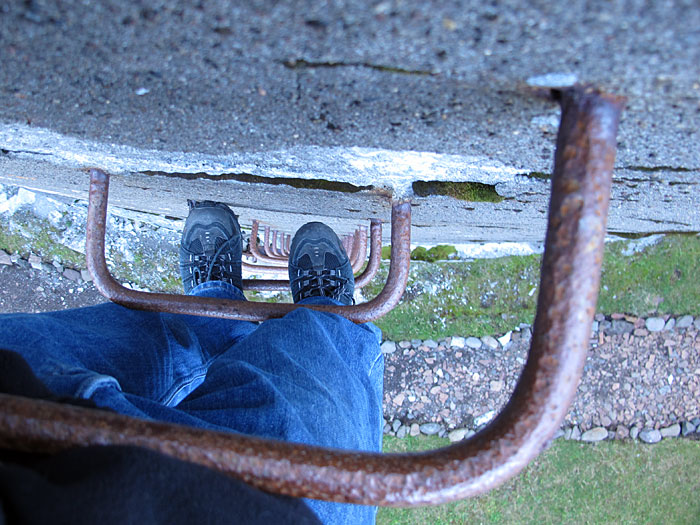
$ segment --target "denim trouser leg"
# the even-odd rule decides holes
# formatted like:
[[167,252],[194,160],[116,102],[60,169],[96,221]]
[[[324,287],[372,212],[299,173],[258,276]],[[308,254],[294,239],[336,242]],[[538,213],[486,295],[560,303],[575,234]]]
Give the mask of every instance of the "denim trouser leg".
[[[381,447],[383,361],[379,346],[379,331],[372,324],[356,325],[339,316],[299,308],[281,319],[267,321],[259,325],[247,322],[137,311],[109,303],[94,307],[41,314],[9,314],[0,316],[0,348],[19,352],[38,376],[56,395],[88,398],[100,405],[128,415],[331,447],[379,451]],[[309,504],[326,523],[370,523],[374,517],[374,508],[307,500]],[[207,282],[193,289],[193,295],[243,299],[241,291],[224,282]],[[333,303],[327,298],[310,298],[309,303]]]

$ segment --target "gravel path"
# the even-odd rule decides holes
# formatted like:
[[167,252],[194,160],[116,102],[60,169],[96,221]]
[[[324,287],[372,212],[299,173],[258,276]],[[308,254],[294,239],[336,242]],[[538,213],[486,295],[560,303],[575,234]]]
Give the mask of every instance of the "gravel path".
[[[620,315],[607,317],[597,314],[591,337],[589,353],[577,394],[563,424],[568,436],[578,437],[593,429],[602,437],[606,428],[609,437],[623,438],[665,429],[678,425],[678,433],[700,435],[693,432],[696,426],[700,431],[700,319],[689,316],[644,319]],[[386,361],[384,409],[385,432],[401,436],[420,433],[447,435],[456,440],[478,429],[492,419],[509,399],[525,361],[531,337],[531,327],[522,325],[515,331],[480,338],[463,336],[437,340],[385,341],[382,346]],[[89,306],[105,300],[86,279],[88,273],[46,264],[37,258],[25,260],[0,252],[0,312],[35,312]]]

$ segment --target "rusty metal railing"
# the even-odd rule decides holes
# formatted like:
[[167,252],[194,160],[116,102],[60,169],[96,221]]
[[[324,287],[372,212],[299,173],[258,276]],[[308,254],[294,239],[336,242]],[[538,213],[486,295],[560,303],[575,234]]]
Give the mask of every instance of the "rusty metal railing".
[[[527,362],[510,401],[498,416],[472,438],[448,447],[423,453],[386,455],[327,449],[137,419],[116,414],[4,395],[0,396],[0,446],[19,450],[53,452],[77,445],[131,444],[157,450],[169,455],[216,469],[270,492],[342,502],[397,506],[411,506],[442,503],[486,492],[517,473],[542,450],[560,424],[573,397],[583,368],[598,289],[605,228],[615,153],[615,141],[622,99],[582,88],[565,90],[561,95],[562,117],[558,137],[546,242],[533,336]],[[132,306],[143,307],[153,296],[122,296],[103,267],[103,232],[92,231],[95,242],[88,256],[100,286]],[[392,222],[392,263],[407,256],[405,248],[408,232],[400,226],[408,219],[407,203],[393,207],[402,220]],[[225,308],[221,304],[198,305],[199,297],[174,307],[157,297],[158,306],[181,313],[215,313]],[[91,192],[97,200],[106,196],[106,179],[96,175]],[[237,310],[245,320],[251,317],[249,310]],[[104,204],[98,202],[94,209],[104,213]],[[290,309],[286,307],[272,311],[275,316]]]

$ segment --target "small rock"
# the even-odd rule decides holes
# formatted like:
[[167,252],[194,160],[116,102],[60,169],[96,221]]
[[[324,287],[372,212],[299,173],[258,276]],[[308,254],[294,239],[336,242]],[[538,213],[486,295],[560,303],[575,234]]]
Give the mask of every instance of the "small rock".
[[600,322],[605,320],[605,315],[601,313],[597,313],[594,317],[595,321],[596,321]]
[[676,322],[674,318],[669,318],[664,327],[664,331],[670,331],[674,329]]
[[420,434],[420,428],[418,424],[417,423],[413,423],[410,427],[410,432],[409,432],[411,436],[416,436]]
[[595,427],[584,432],[581,436],[581,441],[592,442],[596,442],[604,440],[608,437],[608,431],[603,427]]
[[700,315],[699,317],[695,319],[694,323],[693,323],[695,328],[699,330],[700,330]]
[[605,320],[604,320],[599,323],[599,331],[605,333],[609,333],[610,328],[611,330],[612,325],[611,321]]
[[398,430],[402,425],[401,421],[397,419],[392,422],[392,429],[394,432],[398,431]]
[[592,327],[591,331],[593,335],[594,334],[598,332],[599,328],[599,322],[597,321],[593,321],[592,323]]
[[634,329],[634,325],[624,320],[613,320],[609,333],[615,335],[620,335],[626,333],[632,333]]
[[459,428],[461,429],[456,429],[450,432],[449,432],[447,436],[451,443],[452,442],[457,442],[463,440],[468,430],[469,429],[463,428]]
[[409,341],[403,341],[399,342],[399,347],[403,349],[407,349],[411,347],[411,342]]
[[76,282],[80,282],[81,278],[79,272],[73,269],[69,268],[68,268],[63,271],[63,276],[72,281]]
[[420,432],[426,435],[434,435],[440,432],[442,428],[439,424],[435,423],[426,423],[420,426]]
[[532,331],[530,328],[526,328],[521,331],[521,339],[525,344],[529,344],[532,338]]
[[495,380],[497,381],[491,381],[490,384],[490,390],[493,392],[498,392],[502,391],[504,386],[504,382],[499,380]]
[[629,430],[626,426],[622,425],[618,425],[615,432],[615,438],[618,439],[625,439],[629,437],[630,436],[630,432]]
[[481,340],[475,337],[468,337],[466,340],[466,346],[473,349],[479,349],[481,346]]
[[660,433],[662,437],[666,438],[677,437],[681,434],[681,428],[680,424],[676,423],[674,424],[660,429]]
[[662,437],[661,433],[657,430],[648,428],[646,428],[639,432],[639,439],[644,442],[650,444],[657,443],[661,441]]
[[408,431],[408,427],[404,425],[402,425],[396,433],[396,437],[399,438],[404,438],[406,435]]
[[492,410],[493,411],[489,411],[474,419],[474,425],[478,427],[480,427],[490,422],[495,417],[496,413],[496,411]]
[[411,340],[412,346],[417,347],[422,344],[422,340],[414,339]]
[[62,274],[64,270],[64,268],[62,264],[57,261],[53,261],[52,264],[55,269],[57,272]]
[[389,423],[385,423],[384,427],[383,428],[383,432],[384,434],[388,434],[391,430],[391,425],[390,427]]
[[464,337],[452,337],[451,344],[452,347],[459,348],[464,348],[465,346],[466,341]]
[[9,254],[2,250],[0,250],[0,264],[7,265],[12,265],[12,260]]
[[639,427],[635,426],[633,426],[630,430],[629,434],[631,439],[635,440],[638,436],[640,431]]
[[651,317],[646,319],[645,325],[647,329],[651,332],[658,332],[664,329],[665,323],[663,318],[657,317]]
[[691,422],[696,428],[696,429],[700,429],[700,417],[696,417],[692,419]]
[[431,349],[434,349],[438,347],[438,343],[436,341],[429,339],[430,340],[426,340],[422,343],[426,346]]
[[572,429],[571,435],[570,438],[571,440],[575,440],[577,441],[581,439],[581,431],[577,424]]
[[42,259],[39,257],[33,254],[31,254],[28,260],[31,267],[35,269],[40,270],[42,269]]
[[634,330],[633,334],[636,336],[641,337],[645,337],[649,335],[649,331],[646,329],[642,328],[638,328]]
[[495,350],[499,348],[499,344],[497,340],[493,337],[491,336],[485,336],[481,338],[482,343],[486,346],[494,350]]
[[92,282],[92,276],[89,270],[87,269],[82,269],[80,272],[81,278],[86,282]]
[[564,430],[560,428],[555,433],[552,438],[552,440],[558,439],[564,436],[565,434]]
[[616,433],[614,431],[610,430],[609,430],[607,434],[608,434],[608,439],[611,440],[615,439]]
[[571,438],[572,431],[572,427],[567,427],[564,431],[564,436],[563,436],[565,440],[570,440]]
[[685,437],[686,436],[695,432],[697,427],[690,422],[682,422],[681,425],[681,435]]
[[382,353],[385,354],[390,354],[395,352],[396,350],[396,345],[394,342],[390,341],[386,341],[384,342],[383,342],[380,348]]
[[510,331],[498,338],[498,342],[504,347],[509,343],[511,339],[512,331]]
[[677,320],[676,324],[676,328],[680,329],[683,328],[683,329],[688,328],[693,324],[693,316],[689,315],[684,315]]

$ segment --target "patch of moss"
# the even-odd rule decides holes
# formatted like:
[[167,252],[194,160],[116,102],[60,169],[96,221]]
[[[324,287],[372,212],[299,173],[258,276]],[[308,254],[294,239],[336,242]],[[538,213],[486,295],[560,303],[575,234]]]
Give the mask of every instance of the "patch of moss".
[[382,247],[381,258],[385,260],[389,260],[391,257],[391,247],[392,246],[388,245]]
[[448,260],[451,255],[457,254],[457,250],[454,246],[446,245],[439,245],[428,249],[421,246],[418,247],[411,252],[411,259],[416,260],[430,262],[435,262],[441,260]]
[[413,183],[413,190],[416,195],[423,197],[438,195],[447,196],[465,201],[474,202],[487,202],[498,203],[505,199],[497,193],[494,185],[485,184],[476,182],[454,182],[432,181],[417,181]]

